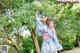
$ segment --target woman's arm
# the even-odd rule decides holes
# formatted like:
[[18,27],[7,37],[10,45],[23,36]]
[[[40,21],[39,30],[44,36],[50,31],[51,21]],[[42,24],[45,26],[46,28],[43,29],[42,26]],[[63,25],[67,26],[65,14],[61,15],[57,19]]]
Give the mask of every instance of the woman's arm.
[[52,31],[55,35],[57,35],[55,30],[54,23],[53,23],[51,27]]
[[35,11],[35,15],[36,13],[35,18],[37,21],[38,19],[38,13],[36,9]]
[[55,32],[53,33],[57,35],[55,30],[53,26],[52,29],[52,31]]
[[42,32],[42,23],[40,19],[39,17],[38,19],[38,13],[39,12],[35,11],[36,15],[35,14],[36,26],[36,32],[39,34],[43,33]]

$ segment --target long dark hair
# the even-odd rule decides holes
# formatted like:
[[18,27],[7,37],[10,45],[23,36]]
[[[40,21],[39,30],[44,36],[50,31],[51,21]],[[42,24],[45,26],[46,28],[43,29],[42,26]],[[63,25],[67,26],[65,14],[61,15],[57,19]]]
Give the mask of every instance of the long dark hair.
[[46,22],[46,24],[49,28],[50,23],[52,20],[48,18]]

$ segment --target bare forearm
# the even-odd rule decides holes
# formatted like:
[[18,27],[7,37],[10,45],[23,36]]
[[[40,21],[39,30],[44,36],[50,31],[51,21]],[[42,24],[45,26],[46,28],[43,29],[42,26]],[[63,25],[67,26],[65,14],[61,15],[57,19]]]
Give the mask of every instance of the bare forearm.
[[55,29],[53,27],[52,30],[53,31],[55,35],[57,35]]
[[35,12],[36,16],[35,14],[35,19],[38,20],[38,16],[37,9]]
[[53,27],[52,30],[55,34],[56,33]]

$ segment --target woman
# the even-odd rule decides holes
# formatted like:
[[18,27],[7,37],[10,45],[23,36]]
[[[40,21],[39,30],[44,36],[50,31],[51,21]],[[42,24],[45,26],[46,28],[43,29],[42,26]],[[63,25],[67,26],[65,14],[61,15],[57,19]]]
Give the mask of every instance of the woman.
[[38,30],[36,30],[40,35],[41,33],[43,41],[42,44],[41,53],[58,53],[56,52],[62,49],[62,47],[59,43],[57,38],[54,32],[55,32],[53,28],[53,22],[50,20],[49,20],[47,16],[43,16],[42,21],[41,23],[41,21],[37,16],[36,19],[37,20],[36,23],[36,29]]

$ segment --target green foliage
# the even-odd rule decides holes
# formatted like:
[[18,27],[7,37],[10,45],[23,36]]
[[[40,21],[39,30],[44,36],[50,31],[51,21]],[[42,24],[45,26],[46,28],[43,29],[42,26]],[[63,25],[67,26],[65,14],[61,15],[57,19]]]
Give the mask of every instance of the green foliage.
[[28,52],[26,53],[31,53],[32,49],[34,53],[34,51],[35,49],[33,41],[31,37],[27,38],[29,39],[22,39],[22,44],[23,44],[21,48],[21,53],[23,52],[25,53]]
[[16,49],[13,49],[15,48],[8,46],[11,48],[7,49],[10,51],[7,53],[17,53]]
[[76,39],[76,35],[80,33],[78,33],[79,31],[78,32],[79,28],[78,26],[80,26],[78,22],[80,22],[79,16],[80,17],[77,13],[79,13],[80,11],[79,9],[78,12],[71,10],[73,8],[71,6],[73,5],[65,5],[67,6],[63,6],[62,9],[63,9],[61,13],[61,17],[57,19],[55,20],[57,21],[53,20],[56,22],[56,31],[57,31],[59,36],[58,36],[60,40],[61,44],[62,44],[64,49],[72,49],[74,47],[74,43]]
[[37,36],[40,48],[42,47],[42,36]]
[[[14,39],[13,36],[16,36],[16,40],[15,38],[16,41],[17,37],[16,35],[12,35],[12,34],[14,27],[18,29],[23,25],[25,25],[30,31],[30,33],[32,28],[36,29],[35,28],[35,18],[34,20],[35,16],[35,10],[38,10],[38,13],[41,14],[45,14],[53,19],[53,20],[55,24],[55,28],[57,32],[59,39],[59,40],[62,45],[64,49],[72,49],[74,46],[73,42],[74,43],[75,43],[76,35],[79,35],[80,37],[79,33],[80,35],[80,22],[79,24],[80,20],[80,7],[77,6],[79,5],[73,4],[56,4],[56,1],[52,2],[54,0],[45,0],[47,1],[43,0],[41,0],[37,1],[41,4],[35,5],[33,4],[34,0],[5,0],[3,1],[1,0],[0,3],[3,7],[8,7],[8,8],[13,10],[14,12],[14,16],[10,17],[7,18],[2,16],[1,14],[0,17],[0,24],[4,29],[5,33],[10,37],[12,38],[10,39]],[[22,53],[26,53],[27,50],[28,53],[33,50],[35,51],[34,45],[32,40],[31,37],[27,39],[20,39],[22,40],[22,44],[23,44],[21,47],[21,51]],[[38,37],[38,39],[40,47],[41,49],[42,38],[40,37]],[[3,33],[2,34],[0,30],[0,36],[3,35],[5,36],[3,37],[6,37]],[[11,20],[13,19],[16,21]]]

